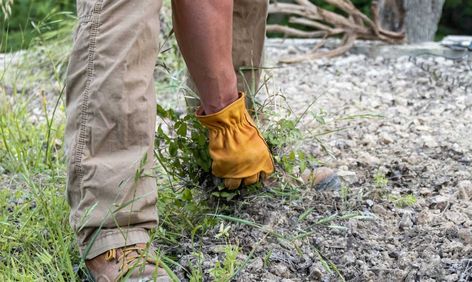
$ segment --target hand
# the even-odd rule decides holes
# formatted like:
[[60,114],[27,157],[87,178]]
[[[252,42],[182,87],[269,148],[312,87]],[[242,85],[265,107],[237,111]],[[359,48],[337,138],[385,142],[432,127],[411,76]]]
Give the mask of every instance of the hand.
[[250,185],[258,182],[262,175],[269,175],[274,172],[274,165],[272,157],[266,143],[246,109],[245,102],[245,93],[240,93],[239,98],[227,107],[216,113],[208,115],[204,115],[202,107],[198,110],[196,116],[203,125],[209,129],[209,149],[212,160],[212,173],[216,176],[224,179],[225,187],[231,190],[239,188],[241,184]]

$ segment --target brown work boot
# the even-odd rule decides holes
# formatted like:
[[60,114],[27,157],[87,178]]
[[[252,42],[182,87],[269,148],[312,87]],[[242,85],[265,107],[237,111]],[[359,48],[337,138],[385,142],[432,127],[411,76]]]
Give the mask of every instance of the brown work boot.
[[86,261],[85,263],[90,273],[96,282],[134,281],[150,281],[167,282],[171,280],[165,271],[157,266],[157,261],[146,253],[151,251],[146,249],[146,244],[136,244],[136,245],[121,247],[123,248],[112,249],[92,259]]
[[305,183],[309,184],[317,190],[320,191],[335,190],[339,190],[341,186],[341,182],[338,176],[335,171],[329,168],[325,167],[317,167],[312,170],[307,169],[302,175],[302,178]]

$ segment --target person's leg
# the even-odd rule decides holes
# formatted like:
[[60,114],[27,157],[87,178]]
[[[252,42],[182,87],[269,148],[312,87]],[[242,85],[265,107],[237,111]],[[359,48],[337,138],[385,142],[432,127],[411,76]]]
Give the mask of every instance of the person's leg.
[[79,26],[74,36],[74,44],[67,76],[66,102],[68,119],[65,136],[66,152],[68,159],[68,172],[67,197],[71,207],[70,222],[72,227],[77,234],[79,248],[84,259],[91,259],[111,249],[149,241],[148,230],[157,226],[156,200],[157,196],[155,178],[149,177],[153,162],[153,151],[155,128],[155,98],[153,74],[158,48],[160,0],[143,0],[139,1],[117,0],[79,0],[77,4]]
[[[247,93],[247,102],[248,108],[252,108],[252,101],[259,86],[263,55],[268,5],[268,0],[233,0],[233,33],[232,54],[234,70],[237,76],[237,86],[238,90]],[[199,92],[190,76],[188,76],[187,81],[188,91],[184,91],[187,104],[189,111],[195,111],[200,104],[198,96]]]
[[[252,103],[253,96],[257,92],[260,82],[261,69],[263,66],[263,54],[266,31],[266,25],[269,0],[234,0],[233,25],[233,51],[232,51],[234,67],[238,77],[238,89],[247,93],[250,99],[248,102]],[[251,103],[248,107],[252,107]]]

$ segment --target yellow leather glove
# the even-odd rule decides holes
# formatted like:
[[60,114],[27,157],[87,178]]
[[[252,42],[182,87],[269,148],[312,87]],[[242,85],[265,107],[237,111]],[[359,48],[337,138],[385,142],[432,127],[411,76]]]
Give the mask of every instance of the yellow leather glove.
[[209,115],[204,115],[202,107],[197,111],[196,115],[198,119],[209,131],[209,150],[212,161],[212,171],[213,175],[224,179],[225,187],[231,190],[237,189],[241,184],[250,185],[258,182],[261,175],[263,174],[267,176],[274,172],[274,165],[272,157],[266,143],[246,109],[245,102],[245,93],[240,93],[239,99],[234,102],[219,112]]

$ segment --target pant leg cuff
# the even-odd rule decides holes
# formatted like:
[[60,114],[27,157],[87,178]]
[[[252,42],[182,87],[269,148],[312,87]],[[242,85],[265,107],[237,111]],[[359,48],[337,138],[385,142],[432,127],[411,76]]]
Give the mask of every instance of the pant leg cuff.
[[98,236],[94,241],[92,246],[87,254],[84,253],[88,246],[88,242],[83,245],[79,245],[79,250],[82,257],[86,256],[85,257],[86,260],[94,258],[107,251],[113,249],[136,244],[141,243],[147,243],[150,239],[149,233],[146,229],[142,228],[131,228],[125,229],[112,229],[102,230]]

